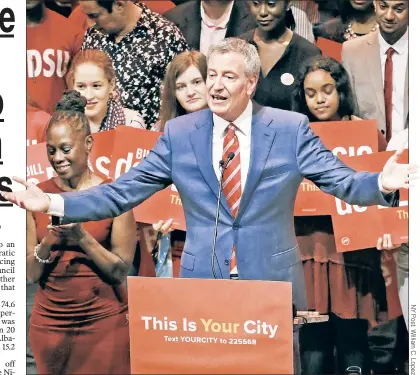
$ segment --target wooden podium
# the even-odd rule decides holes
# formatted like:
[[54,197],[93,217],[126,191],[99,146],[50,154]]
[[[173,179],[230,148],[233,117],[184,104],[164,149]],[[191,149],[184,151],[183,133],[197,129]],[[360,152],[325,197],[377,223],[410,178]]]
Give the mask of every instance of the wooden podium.
[[292,288],[291,283],[271,281],[219,280],[204,279],[187,279],[128,277],[131,374],[293,374],[293,331]]

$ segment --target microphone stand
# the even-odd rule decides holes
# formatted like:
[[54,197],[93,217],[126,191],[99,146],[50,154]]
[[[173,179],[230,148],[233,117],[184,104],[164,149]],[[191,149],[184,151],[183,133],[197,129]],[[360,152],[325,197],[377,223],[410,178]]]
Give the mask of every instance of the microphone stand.
[[215,258],[219,268],[219,270],[222,275],[222,272],[215,252],[216,248],[217,232],[219,219],[220,209],[221,195],[223,187],[222,181],[224,173],[228,165],[235,155],[233,152],[230,152],[225,162],[222,160],[219,161],[219,166],[221,173],[219,184],[219,188],[217,202],[217,206],[215,223],[213,237],[212,250],[211,263],[212,271],[214,279],[217,279],[215,268]]

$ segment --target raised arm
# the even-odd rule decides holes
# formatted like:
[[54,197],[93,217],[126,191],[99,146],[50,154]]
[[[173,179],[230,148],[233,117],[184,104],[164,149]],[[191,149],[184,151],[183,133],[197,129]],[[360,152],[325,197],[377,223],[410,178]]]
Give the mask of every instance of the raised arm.
[[[138,205],[158,191],[163,189],[172,183],[171,169],[172,165],[172,160],[169,131],[169,122],[165,128],[165,132],[159,139],[155,146],[144,160],[110,184],[104,184],[81,192],[65,193],[61,195],[64,199],[64,213],[63,224],[88,221],[94,221],[112,217],[116,217]],[[4,198],[29,211],[38,212],[48,212],[50,205],[50,198],[36,186],[16,177],[13,179],[25,186],[26,190],[11,193],[5,192],[1,193]],[[54,215],[62,216],[62,212]]]

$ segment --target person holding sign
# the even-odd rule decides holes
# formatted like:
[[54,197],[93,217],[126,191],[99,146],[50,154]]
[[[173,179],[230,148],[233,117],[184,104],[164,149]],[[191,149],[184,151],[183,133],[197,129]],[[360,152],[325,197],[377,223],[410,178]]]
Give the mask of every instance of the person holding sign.
[[[293,283],[293,302],[298,310],[306,309],[306,295],[302,265],[293,225],[294,204],[297,191],[303,177],[311,180],[322,190],[352,204],[366,206],[378,204],[388,206],[395,203],[398,189],[408,188],[417,171],[416,165],[397,163],[400,153],[396,152],[388,161],[381,173],[356,172],[346,166],[327,149],[310,129],[307,117],[301,114],[261,106],[251,101],[260,74],[260,60],[256,48],[245,40],[229,38],[211,46],[208,54],[207,83],[209,108],[167,121],[163,134],[146,158],[110,184],[104,184],[85,191],[60,194],[47,194],[37,187],[20,178],[13,178],[27,190],[1,194],[4,198],[29,211],[47,213],[61,218],[59,227],[71,223],[100,220],[118,216],[138,205],[155,193],[174,183],[182,200],[187,226],[187,237],[181,262],[181,277],[285,281]],[[212,244],[218,199],[219,179],[224,187],[221,197],[217,236],[213,253]]]
[[[27,279],[34,283],[39,283],[30,321],[29,337],[33,351],[38,373],[55,375],[80,373],[93,374],[126,374],[130,373],[129,358],[129,336],[126,315],[128,311],[126,290],[123,282],[133,259],[136,241],[135,224],[132,212],[128,211],[115,218],[81,224],[54,226],[47,214],[41,213],[27,213]],[[89,124],[84,112],[85,101],[81,97],[66,93],[59,102],[47,128],[47,150],[49,160],[58,176],[38,185],[37,190],[49,193],[81,191],[108,183],[88,169],[88,157],[93,145]]]
[[[303,373],[308,374],[319,374],[334,373],[334,351],[336,351],[339,373],[344,373],[349,366],[358,366],[364,374],[369,370],[368,351],[368,334],[369,322],[376,324],[379,318],[378,313],[379,307],[385,308],[385,292],[384,281],[379,271],[380,258],[374,249],[361,250],[356,252],[338,253],[336,249],[331,218],[330,216],[315,216],[307,217],[295,217],[295,228],[301,253],[306,282],[309,308],[330,316],[329,322],[302,326],[301,334],[301,349]],[[293,109],[309,117],[311,122],[324,121],[361,120],[355,115],[354,100],[348,74],[340,63],[330,57],[321,56],[308,61],[304,64],[298,77],[293,98]]]

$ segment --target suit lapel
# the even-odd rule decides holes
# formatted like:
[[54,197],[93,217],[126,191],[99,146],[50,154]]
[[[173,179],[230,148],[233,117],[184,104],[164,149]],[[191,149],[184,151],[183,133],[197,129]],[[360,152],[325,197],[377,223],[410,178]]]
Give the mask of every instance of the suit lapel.
[[234,3],[228,24],[227,23],[226,37],[225,35],[226,38],[231,37],[237,35],[236,31],[237,27],[240,23],[240,21],[241,15],[239,11],[237,2],[234,2]]
[[254,103],[254,108],[252,120],[251,135],[251,145],[249,169],[244,190],[241,199],[238,214],[234,221],[238,221],[245,211],[254,192],[257,186],[265,165],[276,134],[276,131],[267,126],[272,122],[272,118],[266,115],[264,107],[262,107]]
[[367,66],[369,67],[369,73],[370,77],[376,96],[377,101],[381,112],[385,118],[385,107],[384,90],[382,72],[381,63],[379,42],[378,37],[378,32],[374,33],[370,34],[372,36],[367,41],[368,46],[366,55],[365,54]]
[[[212,113],[208,110],[196,125],[197,129],[190,134],[190,139],[196,158],[198,166],[205,181],[212,191],[216,198],[218,197],[219,185],[213,166],[212,161],[213,126]],[[221,204],[230,216],[231,212],[226,199],[222,191],[221,200]]]
[[200,49],[201,28],[201,24],[200,1],[195,1],[194,6],[190,14],[185,14],[185,27],[184,31],[185,35],[185,39],[190,41],[190,46],[194,49],[199,51]]

